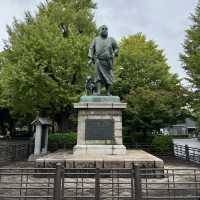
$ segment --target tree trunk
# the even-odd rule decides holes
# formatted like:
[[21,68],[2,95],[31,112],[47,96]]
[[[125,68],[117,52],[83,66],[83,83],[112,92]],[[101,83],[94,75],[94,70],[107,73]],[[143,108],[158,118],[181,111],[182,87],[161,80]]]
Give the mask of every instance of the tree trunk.
[[57,114],[57,118],[54,120],[57,122],[58,128],[58,132],[64,133],[72,131],[74,131],[74,124],[72,120],[70,118],[70,114],[67,115],[66,113],[60,113],[59,116]]
[[15,123],[13,119],[11,118],[10,117],[9,124],[9,129],[11,137],[15,136]]

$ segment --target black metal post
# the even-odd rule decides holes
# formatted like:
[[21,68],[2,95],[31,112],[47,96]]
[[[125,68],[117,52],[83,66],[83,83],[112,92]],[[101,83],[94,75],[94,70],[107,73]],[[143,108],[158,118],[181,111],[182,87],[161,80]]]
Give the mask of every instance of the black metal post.
[[63,185],[62,183],[64,175],[64,167],[61,163],[57,163],[56,166],[56,172],[54,182],[54,200],[63,200]]
[[16,144],[14,144],[15,153],[15,157],[14,160],[17,161],[18,157],[18,152],[17,151],[18,149]]
[[189,146],[187,145],[185,145],[185,152],[186,160],[189,161],[190,160],[189,153]]
[[135,174],[134,170],[134,166],[132,164],[132,168],[130,172],[131,174],[131,198],[134,199],[134,179],[135,181],[134,176],[134,172]]
[[175,157],[175,145],[176,144],[172,143],[171,148],[171,156],[174,157]]
[[139,165],[134,165],[133,168],[134,166],[134,171],[135,185],[135,199],[138,200],[142,200],[142,188],[141,181],[140,172]]
[[95,200],[100,200],[100,172],[99,168],[96,168],[95,183]]
[[27,158],[29,158],[30,154],[30,142],[28,143],[26,143],[26,154],[27,152],[26,157]]

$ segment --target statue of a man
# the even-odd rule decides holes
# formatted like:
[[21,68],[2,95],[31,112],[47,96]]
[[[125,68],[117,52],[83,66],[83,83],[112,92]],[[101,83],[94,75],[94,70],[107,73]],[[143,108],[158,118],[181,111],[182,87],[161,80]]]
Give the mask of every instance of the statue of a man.
[[115,56],[118,56],[119,49],[117,43],[112,37],[108,37],[108,29],[106,25],[104,25],[99,28],[99,36],[96,37],[92,43],[89,49],[88,58],[89,56],[89,64],[95,64],[96,68],[96,79],[95,79],[97,90],[97,95],[101,95],[101,86],[103,85],[106,87],[107,95],[111,95],[111,87],[113,83],[113,60]]

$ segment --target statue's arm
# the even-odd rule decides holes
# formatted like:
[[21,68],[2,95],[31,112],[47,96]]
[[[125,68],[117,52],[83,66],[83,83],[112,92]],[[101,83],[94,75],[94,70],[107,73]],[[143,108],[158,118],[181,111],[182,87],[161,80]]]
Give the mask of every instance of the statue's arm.
[[114,54],[114,56],[118,56],[119,52],[119,48],[117,43],[115,39],[112,38],[113,42],[112,40],[112,46]]
[[95,45],[96,41],[95,40],[91,43],[88,54],[89,61],[90,65],[92,63],[94,63],[95,49]]

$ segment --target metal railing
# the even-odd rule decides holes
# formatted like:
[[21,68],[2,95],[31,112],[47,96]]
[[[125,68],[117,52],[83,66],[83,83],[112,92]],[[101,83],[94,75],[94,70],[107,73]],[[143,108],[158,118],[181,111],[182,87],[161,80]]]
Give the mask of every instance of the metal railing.
[[31,153],[33,153],[33,143],[31,142],[26,142],[22,143],[23,142],[19,143],[9,143],[1,144],[0,147],[0,164],[12,161],[17,161],[26,160]]
[[[140,175],[141,179],[139,179],[141,186],[141,190],[140,194],[141,199],[188,199],[186,200],[192,199],[199,200],[200,198],[200,169],[164,169],[162,172],[162,169],[155,169],[157,170],[152,169],[141,169],[140,171]],[[152,176],[157,177],[161,177],[157,179],[155,178],[148,178]],[[153,170],[153,174],[152,171]]]
[[39,200],[46,199],[53,199],[54,184],[56,176],[55,175],[55,169],[50,169],[22,168],[18,168],[12,169],[4,168],[0,168],[0,199],[3,200],[26,200],[35,199]]
[[134,173],[134,169],[101,169],[95,168],[97,169],[65,169],[64,174],[64,199],[76,200],[77,198],[84,199],[98,200],[103,199],[135,199]]
[[133,144],[126,144],[124,145],[128,148],[126,149],[141,149],[152,154],[159,156],[174,156],[173,145],[168,146],[165,151],[161,151],[156,145],[143,143],[135,143]]
[[66,150],[73,149],[74,145],[72,144],[64,143],[60,144],[54,143],[49,143],[48,146],[48,151],[53,152],[59,149],[63,149]]
[[189,161],[197,163],[200,163],[200,149],[196,148],[189,147],[188,145],[182,146],[184,145],[180,145],[174,144],[174,155],[175,157],[183,159]]
[[196,163],[200,163],[200,148],[196,148],[190,147],[187,145],[182,145],[174,144],[168,148],[168,151],[162,153],[157,150],[155,149],[157,149],[154,145],[150,144],[145,144],[138,143],[134,144],[125,145],[130,149],[142,149],[148,152],[158,156],[169,156],[181,159],[188,161],[190,161]]
[[200,169],[157,169],[153,168],[141,169],[137,166],[133,166],[133,168],[127,169],[103,169],[95,168],[81,169],[64,169],[64,165],[57,164],[56,168],[15,168],[17,169],[0,168],[0,200],[34,200],[32,199],[40,200],[46,199],[55,200],[63,200],[67,199],[74,200],[80,199],[95,200],[112,200],[116,199],[121,200],[145,200],[160,199],[158,200],[167,199],[187,199],[200,200]]

